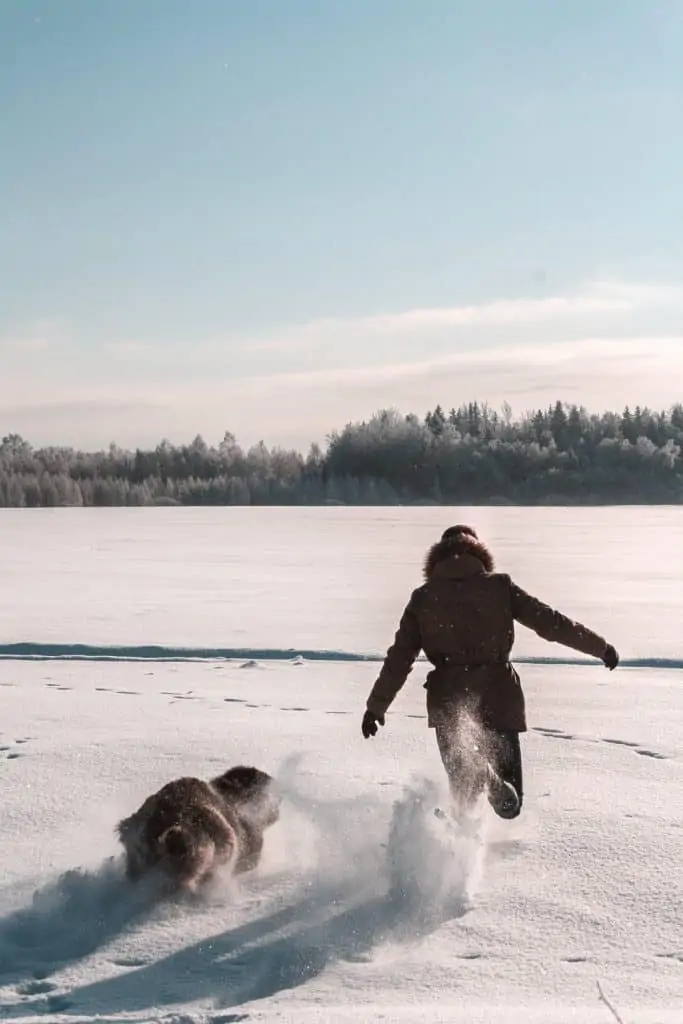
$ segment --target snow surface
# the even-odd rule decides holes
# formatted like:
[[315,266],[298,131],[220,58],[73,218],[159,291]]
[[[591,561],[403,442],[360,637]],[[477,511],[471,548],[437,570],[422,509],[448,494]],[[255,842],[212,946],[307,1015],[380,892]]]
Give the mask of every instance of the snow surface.
[[[326,649],[384,652],[410,588],[418,584],[425,550],[453,521],[473,522],[494,549],[500,568],[512,574],[520,585],[617,638],[625,656],[681,657],[680,618],[683,572],[683,508],[674,507],[576,509],[502,508],[451,509],[433,508],[225,508],[181,508],[0,510],[0,643],[20,640],[95,643]],[[517,654],[560,655],[527,631],[519,637]]]
[[[683,709],[680,669],[619,669],[563,664],[521,666],[531,723],[525,738],[525,810],[516,822],[499,822],[486,808],[474,833],[460,835],[431,813],[444,796],[442,772],[424,710],[424,665],[417,666],[374,741],[360,737],[360,716],[377,664],[297,659],[214,660],[0,660],[0,1019],[28,1021],[167,1021],[171,1024],[229,1024],[234,1021],[409,1021],[609,1024],[615,1015],[599,997],[598,984],[625,1024],[680,1024],[683,1016]],[[630,657],[680,659],[683,604],[683,511],[672,509],[582,510],[211,510],[157,509],[0,514],[0,642],[147,644],[373,652],[386,648],[409,588],[417,583],[424,546],[451,520],[475,522],[520,583],[604,632]],[[167,780],[186,773],[208,777],[238,762],[252,762],[276,774],[286,795],[282,821],[269,833],[262,867],[238,883],[225,879],[200,900],[159,903],[148,889],[125,884],[113,831],[116,821]],[[519,651],[570,658],[520,632]]]

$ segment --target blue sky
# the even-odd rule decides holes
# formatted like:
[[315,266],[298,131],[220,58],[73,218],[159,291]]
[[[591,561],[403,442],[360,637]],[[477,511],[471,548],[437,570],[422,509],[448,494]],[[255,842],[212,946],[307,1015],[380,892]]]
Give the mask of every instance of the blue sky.
[[664,0],[315,0],[3,0],[0,12],[0,433],[16,429],[36,443],[142,444],[235,432],[241,441],[306,445],[335,427],[388,405],[415,412],[477,398],[519,410],[561,398],[598,408],[632,402],[663,406],[683,397],[683,2]]

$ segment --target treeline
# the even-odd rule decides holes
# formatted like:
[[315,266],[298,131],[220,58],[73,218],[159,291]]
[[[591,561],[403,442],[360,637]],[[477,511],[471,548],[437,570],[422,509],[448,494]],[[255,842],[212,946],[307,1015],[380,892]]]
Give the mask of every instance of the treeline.
[[346,504],[391,505],[409,503],[461,504],[500,503],[683,503],[683,404],[661,413],[639,408],[596,414],[562,403],[515,418],[507,405],[499,412],[475,402],[447,412],[439,405],[423,418],[382,410],[366,422],[352,423],[328,436],[325,452],[314,443],[307,454],[259,444],[244,451],[229,432],[217,446],[210,446],[198,435],[191,444],[176,446],[164,440],[152,450],[125,451],[113,444],[105,451],[88,453],[61,447],[35,449],[17,434],[8,434],[0,444],[0,507],[152,505],[156,504],[211,505]]

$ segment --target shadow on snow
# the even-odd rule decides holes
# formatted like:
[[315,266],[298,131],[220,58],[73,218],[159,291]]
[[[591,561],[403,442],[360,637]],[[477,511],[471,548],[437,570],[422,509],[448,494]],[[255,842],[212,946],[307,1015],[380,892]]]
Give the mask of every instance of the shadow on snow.
[[134,923],[140,923],[151,916],[158,903],[156,887],[152,885],[133,887],[127,885],[121,862],[113,858],[96,871],[74,870],[68,871],[35,892],[30,906],[21,908],[0,919],[0,986],[12,985],[29,978],[40,979],[97,951]]
[[[317,804],[314,814],[320,845],[315,848],[314,864],[295,874],[296,886],[287,898],[273,894],[281,906],[220,934],[191,944],[152,963],[45,998],[52,987],[24,989],[24,995],[42,996],[3,1006],[3,1014],[18,1017],[68,1010],[101,1018],[202,1001],[223,1009],[237,1008],[299,986],[316,977],[334,962],[368,960],[378,944],[415,942],[466,913],[470,896],[478,884],[485,853],[481,834],[464,833],[434,815],[436,788],[426,780],[412,787],[395,803],[388,834],[371,806],[376,829],[357,818],[343,834],[335,831],[334,822],[350,822],[351,804],[342,816],[337,806]],[[41,978],[98,950],[130,926],[142,924],[154,913],[168,915],[168,900],[158,901],[150,888],[127,886],[114,860],[95,873],[71,872],[37,893],[32,907],[17,911],[0,923],[0,984],[14,984],[26,977]],[[298,797],[301,808],[313,806]]]

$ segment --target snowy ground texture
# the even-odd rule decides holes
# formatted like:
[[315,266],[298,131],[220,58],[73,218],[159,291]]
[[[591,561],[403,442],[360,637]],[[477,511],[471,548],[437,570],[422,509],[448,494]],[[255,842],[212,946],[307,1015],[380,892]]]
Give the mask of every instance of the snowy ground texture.
[[[683,712],[680,625],[683,608],[683,514],[677,510],[617,510],[600,510],[367,510],[254,510],[162,510],[6,514],[0,522],[3,579],[0,631],[0,1019],[20,1021],[167,1021],[174,1024],[229,1024],[234,1021],[406,1021],[609,1024],[679,1024],[683,1017]],[[423,548],[451,519],[476,523],[518,581],[608,634],[636,667],[618,671],[561,662],[565,653],[520,634],[521,657],[551,656],[559,663],[521,665],[531,727],[524,739],[527,802],[521,820],[501,823],[486,808],[473,834],[458,834],[431,813],[444,796],[438,755],[424,716],[424,665],[417,666],[375,741],[363,741],[358,724],[377,663],[323,659],[324,650],[372,652],[387,646],[409,588],[418,581]],[[113,826],[151,792],[180,773],[209,777],[240,761],[253,763],[277,775],[286,796],[281,823],[269,832],[262,868],[237,884],[226,879],[199,900],[159,903],[145,887],[134,890],[123,880]],[[134,649],[139,644],[258,649],[265,656],[205,660]],[[92,658],[21,658],[9,645],[89,644]],[[276,656],[278,649],[300,646],[322,660]],[[103,660],[98,644],[127,646],[127,656]]]

